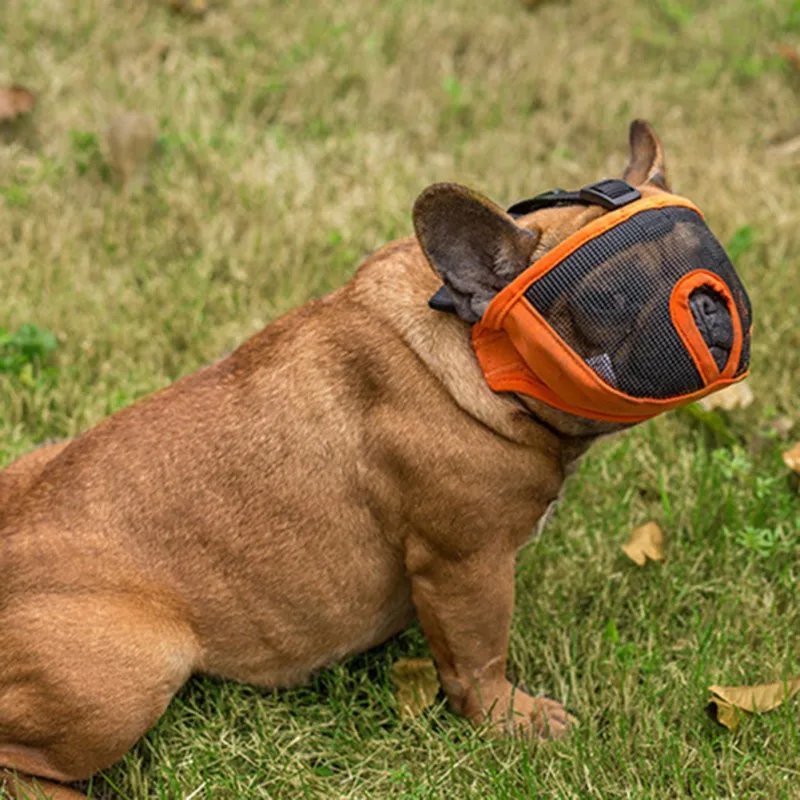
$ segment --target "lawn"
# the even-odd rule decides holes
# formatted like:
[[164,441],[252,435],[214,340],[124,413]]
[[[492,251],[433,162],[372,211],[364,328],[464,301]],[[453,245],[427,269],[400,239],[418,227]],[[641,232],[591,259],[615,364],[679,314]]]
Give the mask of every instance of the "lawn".
[[[523,3],[518,0],[324,0],[218,0],[203,19],[187,20],[159,0],[4,0],[0,16],[0,83],[22,82],[39,96],[32,118],[0,128],[0,326],[11,338],[24,324],[44,358],[0,359],[0,464],[47,440],[73,436],[117,409],[216,358],[280,314],[343,283],[373,248],[411,232],[410,209],[416,195],[434,180],[457,180],[505,203],[557,186],[571,188],[622,171],[628,121],[649,118],[664,140],[673,186],[697,202],[736,262],[755,307],[750,407],[704,419],[676,411],[591,450],[545,533],[520,553],[510,663],[513,676],[532,691],[563,699],[581,722],[569,741],[544,745],[494,740],[451,714],[443,701],[410,723],[399,722],[389,670],[396,658],[429,654],[419,629],[320,674],[305,688],[275,692],[197,678],[177,697],[158,726],[118,765],[93,780],[92,798],[800,798],[800,704],[797,699],[768,714],[749,716],[733,734],[706,716],[707,686],[766,682],[800,674],[800,502],[780,452],[800,436],[800,191],[800,149],[784,146],[800,135],[800,74],[775,47],[800,45],[799,0],[635,0]],[[152,114],[160,131],[149,187],[125,197],[110,180],[104,130],[121,108]],[[667,561],[638,568],[620,550],[632,527],[654,519],[665,531]],[[799,421],[787,442],[763,430],[783,415]]]

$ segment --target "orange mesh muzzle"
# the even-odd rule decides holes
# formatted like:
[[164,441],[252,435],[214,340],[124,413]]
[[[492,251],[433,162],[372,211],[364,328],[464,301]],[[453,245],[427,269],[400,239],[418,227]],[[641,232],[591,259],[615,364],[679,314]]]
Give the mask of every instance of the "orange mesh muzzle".
[[[509,391],[527,395],[560,410],[582,417],[621,423],[636,423],[697,399],[740,380],[748,374],[750,321],[749,301],[724,251],[703,222],[702,214],[689,200],[665,194],[638,200],[606,214],[579,230],[531,265],[492,300],[481,321],[472,328],[472,345],[489,386],[496,391]],[[719,366],[693,315],[690,299],[698,288],[721,300],[730,317],[730,346],[726,362]]]

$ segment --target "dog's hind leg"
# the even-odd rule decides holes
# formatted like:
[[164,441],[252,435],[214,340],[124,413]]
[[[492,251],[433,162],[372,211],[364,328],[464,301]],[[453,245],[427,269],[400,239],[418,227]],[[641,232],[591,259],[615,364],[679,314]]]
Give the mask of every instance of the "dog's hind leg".
[[[172,610],[145,597],[104,593],[88,595],[39,595],[8,606],[0,615],[0,772],[4,767],[8,786],[15,785],[8,775],[14,772],[50,781],[68,782],[85,779],[116,762],[158,720],[175,692],[187,680],[199,658],[199,650],[191,628]],[[79,797],[73,790],[42,784],[55,800]],[[22,787],[31,785],[30,778],[22,778]],[[7,789],[24,798],[24,790]]]
[[64,786],[52,782],[31,777],[4,769],[0,769],[0,800],[86,800],[86,795]]

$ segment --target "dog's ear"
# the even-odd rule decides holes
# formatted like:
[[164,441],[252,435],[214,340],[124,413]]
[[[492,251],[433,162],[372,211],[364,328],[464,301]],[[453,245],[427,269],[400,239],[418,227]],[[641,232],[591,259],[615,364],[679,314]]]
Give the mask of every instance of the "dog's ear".
[[427,259],[448,288],[459,316],[470,324],[479,321],[493,297],[528,266],[541,233],[521,228],[500,207],[481,195],[457,184],[442,183],[429,186],[416,200],[413,211],[413,221],[417,237]]
[[670,186],[667,176],[662,143],[650,124],[643,120],[635,120],[631,123],[629,132],[630,154],[630,160],[623,174],[623,179],[634,186],[647,184],[651,184],[670,192]]

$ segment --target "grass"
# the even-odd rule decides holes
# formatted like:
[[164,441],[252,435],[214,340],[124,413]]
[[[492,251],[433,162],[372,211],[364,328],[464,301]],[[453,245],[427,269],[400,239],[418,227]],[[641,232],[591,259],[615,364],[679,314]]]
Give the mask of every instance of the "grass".
[[[389,667],[396,657],[428,654],[418,629],[319,675],[307,687],[276,693],[198,678],[180,694],[157,727],[118,765],[92,781],[91,797],[172,798],[550,798],[800,797],[799,703],[748,720],[732,735],[704,715],[707,685],[763,682],[800,673],[800,533],[798,495],[780,459],[781,440],[755,434],[774,416],[800,417],[800,283],[797,270],[800,161],[776,152],[773,144],[797,135],[798,76],[776,56],[775,44],[800,45],[800,4],[795,0],[672,0],[522,4],[514,0],[280,2],[220,0],[203,21],[173,16],[160,0],[62,3],[58,0],[6,0],[0,15],[0,82],[23,82],[40,95],[33,119],[0,129],[0,462],[5,463],[44,440],[74,435],[129,402],[216,358],[277,315],[346,281],[364,253],[411,230],[409,210],[417,193],[434,180],[459,180],[505,203],[557,185],[569,188],[622,170],[628,119],[648,117],[662,134],[675,188],[695,200],[735,258],[754,304],[753,407],[707,419],[676,412],[595,447],[575,476],[552,524],[521,553],[510,659],[513,675],[532,690],[565,699],[582,721],[572,740],[545,746],[493,741],[448,712],[442,703],[411,724],[400,724],[390,690]],[[159,121],[160,139],[150,187],[128,200],[111,183],[103,133],[109,117],[122,107],[150,113]],[[656,519],[666,531],[668,563],[637,569],[619,550],[632,525]]]

